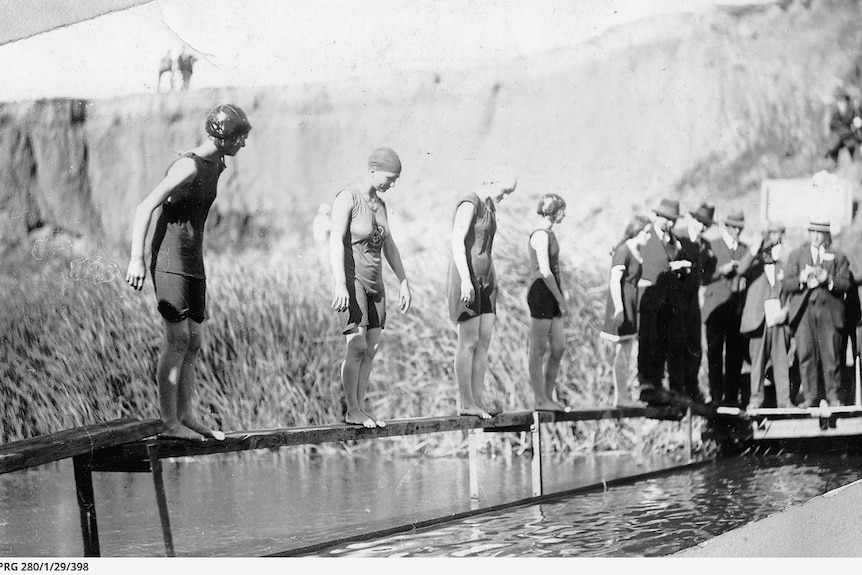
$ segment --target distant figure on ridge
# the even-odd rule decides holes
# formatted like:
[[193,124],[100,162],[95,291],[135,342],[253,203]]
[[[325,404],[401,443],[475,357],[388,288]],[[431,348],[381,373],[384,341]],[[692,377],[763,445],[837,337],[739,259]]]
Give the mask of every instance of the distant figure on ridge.
[[182,154],[168,169],[164,178],[136,208],[131,239],[131,254],[126,280],[133,289],[142,290],[146,274],[144,246],[154,210],[161,207],[152,242],[150,268],[164,331],[164,339],[156,370],[162,419],[165,427],[161,437],[197,440],[207,437],[224,440],[224,433],[209,428],[198,422],[191,406],[195,375],[195,362],[203,337],[203,323],[208,317],[206,309],[206,279],[202,254],[204,227],[209,210],[216,197],[218,180],[225,167],[224,156],[235,156],[244,145],[251,126],[246,114],[237,106],[224,104],[216,107],[206,116],[205,129],[209,139],[195,148]]
[[369,428],[385,427],[385,422],[365,412],[364,399],[368,385],[374,357],[378,350],[381,333],[386,320],[386,304],[381,255],[385,257],[400,284],[399,307],[402,314],[409,310],[412,300],[408,280],[404,271],[399,251],[392,236],[385,204],[380,196],[393,188],[403,169],[398,155],[388,147],[374,149],[367,161],[368,169],[361,181],[338,192],[332,205],[331,218],[330,253],[333,276],[333,295],[332,308],[339,312],[347,312],[347,326],[343,332],[346,338],[345,357],[340,370],[346,405],[345,423],[359,425]]
[[182,90],[188,90],[189,88],[190,80],[193,73],[193,69],[194,63],[198,60],[195,56],[186,52],[185,47],[183,47],[177,57],[177,69],[181,76],[181,83]]
[[159,72],[157,86],[157,92],[162,92],[162,78],[166,73],[168,77],[168,82],[167,91],[172,91],[174,87],[174,81],[173,58],[170,50],[168,50],[159,62]]
[[448,275],[448,299],[450,319],[458,325],[458,345],[455,358],[455,376],[459,391],[459,414],[489,419],[500,412],[496,409],[486,409],[483,399],[484,379],[487,367],[487,357],[496,318],[497,281],[492,254],[493,242],[497,227],[495,204],[514,192],[517,185],[517,177],[509,168],[494,168],[485,178],[482,184],[459,200],[456,207],[451,238],[451,260]]
[[612,368],[613,392],[613,404],[617,407],[641,407],[642,403],[633,399],[630,390],[636,371],[632,366],[634,344],[638,336],[638,283],[641,277],[643,264],[642,248],[646,245],[654,231],[652,221],[644,215],[635,215],[626,227],[621,242],[613,249],[609,280],[604,323],[600,337],[614,343],[615,348]]
[[853,103],[849,94],[844,88],[837,88],[834,94],[835,101],[830,113],[828,126],[829,130],[829,138],[828,149],[825,156],[837,164],[841,150],[846,148],[852,161],[855,157],[856,151],[862,137],[862,119],[859,111]]
[[532,282],[527,297],[527,301],[530,313],[529,376],[534,395],[534,409],[549,411],[564,411],[569,409],[559,401],[554,399],[558,369],[566,348],[566,340],[563,317],[569,315],[568,304],[562,292],[559,264],[559,244],[553,230],[554,225],[561,222],[565,216],[566,202],[560,195],[550,193],[544,195],[539,201],[537,212],[541,219],[529,238],[528,245]]

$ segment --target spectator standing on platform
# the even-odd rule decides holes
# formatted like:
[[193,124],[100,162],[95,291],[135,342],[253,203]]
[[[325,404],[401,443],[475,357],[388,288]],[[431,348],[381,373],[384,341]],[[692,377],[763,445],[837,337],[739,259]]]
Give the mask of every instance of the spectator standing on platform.
[[704,399],[699,387],[699,373],[702,362],[702,334],[701,301],[703,297],[703,280],[707,264],[713,257],[710,242],[703,237],[704,231],[714,224],[714,207],[703,202],[695,212],[689,212],[687,231],[679,236],[681,247],[680,258],[692,263],[691,268],[681,270],[680,279],[680,296],[671,332],[672,336],[681,340],[673,344],[673,348],[685,350],[679,359],[682,363],[681,369],[683,373],[683,389],[674,391],[683,392],[690,400],[703,404]]
[[193,73],[193,67],[197,59],[194,55],[187,53],[184,46],[177,57],[177,69],[181,76],[181,84],[182,90],[188,90],[189,88],[190,80]]
[[385,422],[367,413],[363,406],[374,358],[379,348],[379,341],[386,317],[386,304],[381,255],[385,258],[400,283],[399,308],[403,314],[409,310],[412,300],[408,280],[404,271],[399,251],[392,236],[385,204],[380,196],[393,188],[402,168],[398,155],[388,147],[374,149],[368,160],[368,169],[361,181],[338,192],[332,206],[330,246],[333,275],[333,295],[332,308],[339,312],[347,312],[346,327],[343,332],[346,339],[345,357],[340,370],[346,405],[344,422],[370,428],[385,427]]
[[834,95],[835,101],[831,109],[829,119],[829,138],[828,149],[825,156],[837,163],[841,150],[846,148],[851,159],[855,159],[855,154],[860,141],[862,122],[859,111],[852,101],[848,92],[842,88],[837,88]]
[[633,378],[633,372],[631,364],[633,349],[638,336],[638,283],[642,275],[643,259],[641,252],[653,233],[653,224],[645,215],[635,215],[625,229],[622,241],[613,250],[609,278],[605,317],[601,337],[615,344],[612,375],[613,383],[613,404],[618,407],[641,407],[641,403],[633,399],[629,388]]
[[459,199],[454,216],[451,244],[452,256],[448,274],[448,299],[450,319],[458,325],[458,343],[455,360],[455,376],[459,391],[459,414],[489,419],[500,411],[486,409],[483,398],[484,380],[487,367],[487,357],[496,319],[497,281],[492,254],[493,242],[497,228],[495,204],[516,190],[517,182],[515,174],[507,168],[494,168],[474,191]]
[[771,367],[771,380],[775,388],[776,405],[781,408],[792,407],[794,403],[791,398],[789,349],[790,335],[786,325],[789,310],[788,299],[782,288],[785,271],[774,255],[782,237],[776,233],[777,226],[770,224],[767,231],[747,273],[750,281],[745,294],[745,300],[740,325],[740,332],[748,338],[749,354],[751,365],[749,410],[764,407],[764,390],[767,371]]
[[751,386],[741,387],[741,374],[745,353],[744,340],[740,333],[740,322],[746,284],[743,266],[743,261],[750,263],[750,255],[747,244],[739,240],[745,224],[744,213],[737,211],[730,213],[723,223],[722,236],[711,242],[711,250],[714,256],[706,266],[703,282],[705,286],[702,318],[706,326],[708,373],[711,400],[712,404],[738,407],[747,405]]
[[680,258],[681,244],[671,231],[673,224],[680,218],[679,201],[664,199],[654,211],[656,215],[650,237],[641,251],[643,262],[640,289],[638,332],[639,347],[638,356],[638,375],[640,387],[640,400],[652,404],[668,404],[675,398],[663,385],[664,373],[667,366],[670,389],[684,389],[684,375],[681,367],[683,363],[672,356],[680,356],[684,350],[672,348],[673,339],[670,335],[672,322],[679,299],[679,272],[692,264]]
[[168,50],[159,62],[159,72],[157,86],[157,92],[162,92],[162,78],[164,74],[168,74],[168,82],[167,91],[172,91],[174,86],[174,80],[173,59],[170,50]]
[[528,245],[532,283],[528,291],[527,300],[530,313],[530,339],[528,359],[530,381],[534,396],[534,410],[563,411],[567,408],[554,396],[557,373],[566,348],[566,340],[564,328],[564,317],[569,315],[568,305],[562,293],[559,260],[559,244],[552,228],[565,218],[566,201],[558,194],[548,193],[539,200],[537,212],[541,219],[529,238]]
[[218,179],[225,167],[224,156],[235,156],[244,145],[251,126],[244,112],[235,105],[220,105],[209,113],[204,124],[209,140],[182,155],[169,167],[164,178],[136,209],[132,230],[131,253],[126,280],[135,290],[142,290],[145,278],[144,247],[153,212],[161,207],[152,241],[151,270],[160,315],[163,319],[164,341],[160,354],[156,373],[162,418],[164,425],[163,437],[199,440],[205,437],[224,439],[224,433],[206,427],[196,419],[192,407],[195,361],[204,335],[203,322],[207,319],[206,304],[206,279],[202,254],[204,226],[210,208],[216,197]]
[[[791,253],[789,258],[783,286],[790,296],[789,317],[795,328],[795,337],[801,372],[806,407],[816,407],[823,396],[831,406],[843,405],[840,398],[841,370],[844,353],[845,295],[851,287],[849,261],[844,253],[831,247],[831,229],[829,221],[812,221],[809,225],[809,242]],[[826,394],[820,394],[818,381],[822,375]]]

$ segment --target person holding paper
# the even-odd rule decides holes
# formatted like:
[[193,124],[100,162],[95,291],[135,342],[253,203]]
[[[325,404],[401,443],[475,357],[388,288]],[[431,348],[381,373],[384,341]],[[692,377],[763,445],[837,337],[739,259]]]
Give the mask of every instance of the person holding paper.
[[705,286],[703,306],[701,312],[706,327],[708,372],[709,385],[712,404],[744,408],[748,401],[749,389],[741,386],[741,373],[744,356],[744,340],[740,333],[740,322],[746,279],[742,274],[741,264],[749,253],[748,245],[739,239],[745,224],[744,213],[735,210],[724,219],[722,236],[710,242],[713,257],[706,266],[703,281]]
[[790,335],[786,325],[789,307],[786,295],[781,288],[784,275],[783,267],[777,263],[773,255],[776,244],[774,235],[768,231],[751,265],[750,281],[746,294],[739,330],[748,340],[751,362],[749,410],[764,407],[764,386],[768,367],[772,367],[772,381],[775,387],[777,408],[793,407],[790,392],[790,365],[788,353]]
[[[810,241],[791,253],[783,283],[784,290],[790,294],[789,317],[791,326],[795,327],[795,336],[805,398],[804,407],[816,407],[824,396],[831,406],[842,406],[840,395],[843,333],[845,321],[845,295],[851,287],[849,261],[845,254],[831,246],[831,230],[829,221],[811,221],[808,228]],[[824,382],[824,394],[819,391],[818,380],[821,374]]]

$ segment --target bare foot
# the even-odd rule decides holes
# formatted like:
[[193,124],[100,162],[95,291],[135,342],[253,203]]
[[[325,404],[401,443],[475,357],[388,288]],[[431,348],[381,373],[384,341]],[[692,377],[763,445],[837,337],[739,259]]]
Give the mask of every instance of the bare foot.
[[200,423],[194,417],[184,417],[179,420],[184,426],[196,432],[202,436],[211,438],[220,441],[225,440],[225,435],[222,431],[210,429]]
[[539,411],[566,411],[566,408],[561,403],[551,400],[543,400],[537,402],[534,407],[534,410]]
[[460,410],[460,416],[475,416],[485,420],[491,419],[492,415],[485,410],[477,406],[471,407],[466,407]]
[[375,421],[360,411],[355,413],[348,411],[344,418],[344,423],[352,425],[362,425],[363,427],[371,429],[377,427],[377,425]]
[[160,438],[167,439],[180,439],[196,441],[202,441],[203,439],[201,434],[179,423],[171,426],[166,425],[163,432],[159,436]]
[[373,421],[376,427],[382,427],[380,428],[386,427],[386,423],[384,420],[378,419],[371,415],[366,412],[365,413],[366,417],[367,417]]
[[637,408],[644,407],[647,405],[642,402],[627,398],[618,398],[615,403],[615,407],[628,407]]

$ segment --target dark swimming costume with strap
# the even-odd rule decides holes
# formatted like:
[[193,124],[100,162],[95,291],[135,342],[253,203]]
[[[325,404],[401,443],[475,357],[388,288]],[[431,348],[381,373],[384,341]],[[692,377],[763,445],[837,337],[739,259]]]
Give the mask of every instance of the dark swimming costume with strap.
[[176,159],[190,158],[196,163],[196,174],[193,180],[177,189],[162,206],[153,237],[151,253],[151,270],[177,274],[200,279],[206,279],[202,253],[204,226],[210,208],[216,197],[218,179],[225,166],[222,158],[217,161],[207,160],[191,152],[186,152]]

